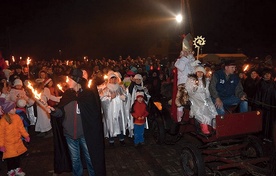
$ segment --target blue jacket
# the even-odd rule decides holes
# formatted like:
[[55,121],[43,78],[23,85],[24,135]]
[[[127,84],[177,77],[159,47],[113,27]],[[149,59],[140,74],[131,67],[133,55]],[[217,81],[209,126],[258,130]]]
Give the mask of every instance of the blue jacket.
[[216,89],[220,98],[223,99],[228,97],[235,96],[236,88],[240,80],[238,76],[235,74],[230,75],[229,79],[227,81],[226,76],[226,75],[223,70],[220,70],[216,72],[215,71],[214,75],[217,79]]

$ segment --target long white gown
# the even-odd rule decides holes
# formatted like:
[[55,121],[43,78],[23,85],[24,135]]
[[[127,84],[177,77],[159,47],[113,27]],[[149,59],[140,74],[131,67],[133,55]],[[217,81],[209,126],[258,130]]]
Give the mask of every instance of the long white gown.
[[217,113],[216,109],[211,99],[209,89],[208,89],[210,81],[209,79],[206,79],[206,87],[203,86],[202,78],[198,78],[198,81],[193,77],[190,76],[187,81],[185,86],[187,91],[188,91],[189,99],[191,102],[190,117],[195,117],[196,120],[203,124],[207,124],[211,126],[215,127],[215,121],[214,119],[212,124],[212,119],[216,118]]
[[[112,84],[108,83],[105,88],[103,88],[100,94],[101,101],[102,105],[103,114],[104,132],[104,136],[108,138],[111,137],[115,137],[120,134],[121,134],[121,132],[125,135],[126,133],[127,119],[125,115],[125,108],[124,104],[123,99],[127,98],[126,97],[122,89],[119,85],[120,84]],[[111,92],[116,92],[116,95],[117,94],[115,98],[111,99]]]

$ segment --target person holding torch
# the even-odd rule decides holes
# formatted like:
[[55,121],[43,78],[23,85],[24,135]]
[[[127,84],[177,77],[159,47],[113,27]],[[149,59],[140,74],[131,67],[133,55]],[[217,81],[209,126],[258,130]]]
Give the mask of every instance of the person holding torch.
[[62,123],[63,131],[71,159],[71,162],[73,175],[80,176],[78,175],[83,175],[83,168],[81,160],[81,156],[80,152],[82,152],[85,159],[87,165],[87,169],[90,176],[106,176],[104,149],[104,140],[102,119],[101,106],[99,96],[96,91],[94,91],[85,86],[81,86],[83,79],[83,71],[77,68],[71,70],[67,83],[69,88],[63,94],[59,104],[51,114],[55,117],[63,117]]

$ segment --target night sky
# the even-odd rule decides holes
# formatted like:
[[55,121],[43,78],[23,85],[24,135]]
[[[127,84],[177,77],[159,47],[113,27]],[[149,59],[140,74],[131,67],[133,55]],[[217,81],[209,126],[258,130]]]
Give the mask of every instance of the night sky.
[[[181,9],[180,0],[61,0],[3,0],[1,1],[0,20],[1,24],[0,35],[0,46],[7,58],[9,54],[17,56],[31,56],[35,58],[45,59],[62,57],[67,59],[88,56],[91,58],[98,58],[107,57],[116,59],[121,55],[124,57],[128,55],[135,57],[139,56],[147,57],[147,49],[161,40],[168,40],[176,42],[180,41],[180,35],[190,33],[190,29],[187,14],[182,25],[177,24],[173,18]],[[250,57],[263,56],[270,54],[276,58],[276,33],[276,18],[275,9],[276,5],[275,0],[190,0],[191,14],[195,36],[203,36],[206,40],[206,44],[203,49],[203,53],[235,53],[239,51],[244,53]]]

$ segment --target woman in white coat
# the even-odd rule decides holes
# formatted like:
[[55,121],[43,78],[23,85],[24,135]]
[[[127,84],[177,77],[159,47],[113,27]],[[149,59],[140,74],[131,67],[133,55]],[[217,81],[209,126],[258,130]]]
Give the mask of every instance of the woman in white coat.
[[124,138],[125,133],[126,135],[126,130],[127,120],[125,114],[124,101],[126,100],[126,96],[123,89],[122,88],[118,83],[118,78],[116,74],[112,71],[109,71],[107,75],[108,77],[108,81],[106,84],[99,93],[102,105],[103,114],[104,118],[104,131],[105,137],[109,138],[109,142],[110,146],[114,146],[114,137],[118,137],[121,145],[125,145]]
[[211,127],[215,128],[215,118],[217,114],[216,108],[215,107],[210,97],[209,89],[208,89],[210,81],[209,79],[205,77],[206,73],[205,69],[203,67],[199,66],[195,68],[195,74],[189,75],[188,79],[185,86],[187,91],[188,91],[189,99],[191,103],[190,117],[194,117],[200,124],[202,132],[205,134],[210,134],[210,132],[208,128],[208,126],[213,126]]

